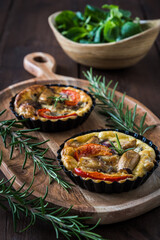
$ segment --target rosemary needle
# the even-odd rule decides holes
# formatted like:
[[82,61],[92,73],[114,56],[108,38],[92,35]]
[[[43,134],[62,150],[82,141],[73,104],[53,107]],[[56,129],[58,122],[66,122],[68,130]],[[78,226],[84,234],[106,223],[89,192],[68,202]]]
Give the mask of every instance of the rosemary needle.
[[111,141],[109,141],[112,147],[109,148],[112,149],[118,153],[120,155],[124,155],[122,154],[130,150],[133,150],[135,148],[131,148],[123,149],[122,147],[119,139],[117,133],[116,135],[116,140],[117,146],[115,146],[115,144]]
[[[59,238],[59,234],[63,234],[68,240],[73,238],[79,240],[83,239],[92,240],[106,240],[98,234],[92,232],[97,226],[99,224],[100,220],[91,228],[82,222],[92,217],[80,217],[77,215],[68,215],[72,207],[66,210],[62,208],[53,207],[49,207],[47,202],[45,202],[48,192],[48,188],[44,197],[35,197],[29,198],[34,191],[30,191],[34,180],[34,178],[29,187],[24,191],[25,184],[23,184],[19,190],[14,190],[13,187],[16,178],[14,175],[12,178],[6,181],[3,179],[0,180],[0,206],[6,210],[7,210],[5,203],[4,205],[5,200],[8,204],[12,212],[14,228],[16,232],[17,226],[17,220],[20,220],[21,213],[25,214],[26,217],[30,218],[30,222],[21,232],[25,231],[33,225],[34,225],[37,219],[38,218],[51,223],[55,231],[56,236],[57,240]],[[0,121],[0,134],[4,143],[5,147],[7,146],[7,139],[11,139],[10,143],[11,149],[10,154],[10,158],[12,158],[15,147],[19,147],[20,152],[21,154],[23,148],[25,152],[25,156],[23,164],[24,168],[28,157],[33,159],[35,168],[34,171],[35,173],[36,166],[44,171],[48,175],[59,183],[62,187],[66,189],[71,188],[71,185],[62,179],[60,175],[56,173],[61,169],[57,165],[52,165],[53,159],[44,156],[49,150],[40,146],[47,142],[45,141],[36,143],[32,141],[37,139],[31,135],[27,134],[34,131],[38,129],[27,130],[19,128],[23,128],[21,121],[17,121],[14,119]],[[0,164],[1,164],[3,156],[2,150],[0,153]],[[0,117],[6,111],[0,112]]]
[[[21,220],[21,213],[23,213],[26,217],[30,219],[29,224],[23,229],[19,232],[23,232],[29,228],[34,225],[38,217],[44,221],[50,222],[55,230],[57,240],[61,236],[58,234],[62,234],[68,239],[76,239],[81,240],[79,239],[104,240],[99,234],[92,232],[97,226],[99,224],[100,220],[92,227],[87,226],[82,222],[92,217],[80,217],[77,215],[68,215],[72,207],[66,210],[62,208],[54,207],[50,207],[45,200],[48,193],[48,189],[46,189],[46,194],[42,197],[34,197],[30,198],[30,195],[34,192],[31,189],[34,179],[28,188],[24,191],[25,184],[21,185],[23,186],[17,190],[13,189],[13,185],[15,181],[16,177],[14,175],[12,178],[6,181],[3,179],[0,180],[0,206],[7,211],[7,207],[5,203],[7,203],[10,208],[12,213],[13,219],[14,230],[16,231],[17,227],[17,222]],[[1,153],[1,159],[2,157],[2,151]]]
[[64,98],[64,97],[60,95],[61,96],[56,97],[50,96],[52,97],[48,97],[48,99],[53,99],[54,103],[54,107],[56,108],[58,102],[65,102],[63,101],[68,100],[68,98]]
[[[28,159],[30,158],[33,160],[34,164],[34,171],[33,173],[35,174],[37,167],[39,170],[43,170],[44,173],[49,176],[50,180],[54,179],[56,181],[66,190],[71,189],[71,184],[66,181],[62,179],[61,175],[57,173],[61,170],[61,167],[57,165],[53,165],[54,159],[46,157],[46,153],[47,153],[49,149],[41,146],[50,140],[39,142],[33,142],[33,140],[37,140],[37,138],[29,134],[39,129],[35,128],[37,129],[20,129],[24,127],[23,126],[21,121],[16,121],[15,119],[11,119],[9,120],[0,121],[0,135],[2,138],[3,142],[6,148],[7,142],[7,140],[10,140],[10,160],[13,156],[14,150],[18,148],[21,154],[23,148],[24,152],[24,160],[22,169],[23,168],[24,168]],[[0,116],[4,114],[5,110],[0,113]]]

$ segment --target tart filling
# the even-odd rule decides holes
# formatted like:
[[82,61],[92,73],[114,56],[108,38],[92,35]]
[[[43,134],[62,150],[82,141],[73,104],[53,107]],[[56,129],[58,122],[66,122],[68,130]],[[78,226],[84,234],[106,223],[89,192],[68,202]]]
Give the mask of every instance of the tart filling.
[[[66,169],[72,172],[76,176],[80,176],[86,180],[93,179],[91,180],[97,183],[103,181],[107,183],[117,182],[122,183],[128,180],[133,181],[137,179],[138,177],[142,177],[154,167],[156,160],[156,155],[154,149],[147,144],[138,139],[134,138],[134,137],[120,132],[112,131],[101,131],[99,132],[94,132],[79,136],[71,139],[65,142],[64,146],[61,152],[61,160]],[[121,151],[117,151],[118,147],[118,143],[117,138],[118,138],[121,147]]]
[[14,108],[17,113],[25,118],[29,118],[33,120],[40,120],[44,122],[50,120],[51,122],[55,122],[59,120],[65,121],[68,119],[74,119],[78,116],[82,116],[91,109],[92,105],[92,100],[90,96],[84,91],[77,88],[72,87],[68,86],[40,85],[34,85],[27,88],[22,91],[16,96],[14,104]]

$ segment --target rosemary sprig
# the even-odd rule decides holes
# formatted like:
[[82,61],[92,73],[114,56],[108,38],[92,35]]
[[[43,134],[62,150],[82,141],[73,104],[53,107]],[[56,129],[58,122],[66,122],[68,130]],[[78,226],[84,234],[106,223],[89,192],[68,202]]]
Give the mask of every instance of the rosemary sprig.
[[[12,159],[15,148],[19,148],[20,153],[22,153],[22,149],[24,150],[25,154],[23,165],[22,169],[23,168],[25,167],[26,163],[29,158],[33,160],[34,166],[34,173],[32,174],[35,174],[37,166],[40,171],[42,169],[46,175],[50,176],[50,180],[53,179],[59,183],[63,188],[67,190],[72,188],[71,187],[72,185],[64,180],[62,178],[58,173],[61,169],[61,167],[57,165],[53,165],[53,163],[54,159],[46,157],[46,153],[47,153],[49,149],[47,148],[42,147],[41,145],[45,144],[45,143],[50,140],[39,142],[35,142],[32,140],[37,140],[37,138],[31,135],[27,134],[37,130],[39,129],[35,128],[37,129],[20,129],[24,127],[23,126],[21,121],[17,121],[14,119],[12,119],[8,120],[0,121],[0,135],[2,138],[5,147],[7,147],[7,141],[10,140],[9,144],[11,148],[10,149],[10,159]],[[5,110],[0,113],[0,116],[4,114]]]
[[116,135],[116,140],[117,146],[115,146],[115,144],[111,141],[109,141],[112,147],[109,147],[114,150],[120,155],[121,155],[127,151],[135,149],[133,148],[123,149],[121,145],[120,141],[117,134]]
[[[48,188],[44,197],[38,197],[32,198],[30,196],[34,192],[30,190],[32,185],[33,181],[29,187],[25,191],[24,188],[25,184],[17,191],[13,189],[13,185],[16,178],[13,176],[12,178],[6,181],[3,179],[0,180],[0,206],[6,210],[7,210],[5,202],[7,202],[12,212],[14,228],[15,232],[17,228],[17,221],[21,219],[21,213],[23,213],[26,217],[30,219],[29,224],[22,230],[20,232],[27,230],[30,226],[34,225],[37,219],[38,218],[51,223],[54,229],[56,234],[56,238],[58,239],[60,233],[64,235],[67,239],[76,239],[81,240],[79,239],[103,240],[103,238],[98,234],[91,231],[97,227],[98,223],[99,225],[100,219],[95,226],[91,227],[84,225],[83,221],[92,218],[90,217],[80,217],[76,215],[68,215],[72,207],[67,210],[61,208],[53,207],[51,208],[45,200],[48,193]],[[2,151],[1,153],[1,159],[2,157]]]
[[[92,232],[97,226],[99,224],[100,220],[92,227],[87,226],[83,222],[92,217],[80,217],[77,215],[68,215],[72,207],[67,210],[61,208],[53,207],[51,208],[47,202],[45,202],[48,192],[48,188],[45,195],[46,196],[37,198],[38,197],[30,198],[33,191],[30,190],[32,186],[34,179],[28,188],[24,191],[25,183],[16,191],[13,187],[16,178],[14,175],[12,178],[6,181],[3,179],[0,180],[0,206],[6,210],[7,210],[6,206],[3,202],[7,202],[12,212],[14,226],[15,232],[17,227],[17,221],[20,220],[21,213],[25,214],[25,217],[30,217],[30,222],[21,232],[27,230],[30,226],[34,225],[37,219],[38,218],[51,223],[55,231],[57,240],[59,238],[59,234],[63,234],[67,239],[72,239],[72,238],[80,240],[82,239],[93,240],[106,240],[98,234]],[[36,169],[36,166],[58,182],[63,187],[66,189],[71,188],[70,184],[61,179],[61,177],[57,173],[61,168],[56,165],[52,165],[53,159],[45,157],[46,152],[49,150],[41,147],[46,141],[35,143],[30,141],[37,139],[37,138],[27,134],[38,129],[26,130],[20,128],[23,128],[21,121],[17,121],[13,119],[8,120],[0,121],[0,134],[3,140],[5,146],[7,148],[8,138],[12,140],[9,145],[11,146],[10,158],[12,158],[15,147],[19,147],[21,153],[22,151],[22,147],[25,151],[25,157],[23,167],[25,167],[26,162],[29,157],[33,159],[34,163],[34,173]],[[1,165],[3,154],[1,150],[0,155],[0,165]],[[0,117],[6,111],[0,112]]]
[[68,100],[68,98],[64,98],[64,97],[60,95],[61,96],[56,97],[50,96],[52,97],[48,97],[48,99],[53,99],[54,101],[54,107],[56,107],[58,102],[65,102],[63,101]]
[[136,119],[138,115],[137,112],[137,104],[135,105],[133,109],[129,109],[129,105],[125,106],[124,102],[125,98],[125,93],[124,93],[122,98],[118,98],[115,96],[115,92],[117,88],[118,83],[115,84],[112,90],[109,88],[112,82],[110,80],[106,86],[105,79],[105,77],[99,76],[93,76],[92,69],[89,69],[91,70],[83,73],[85,77],[89,80],[90,84],[89,91],[99,100],[98,104],[101,110],[100,113],[106,116],[107,116],[107,126],[109,126],[123,130],[126,130],[135,132],[142,135],[147,131],[153,128],[157,125],[153,125],[147,126],[145,123],[147,113],[146,113],[141,117],[139,125],[136,123]]

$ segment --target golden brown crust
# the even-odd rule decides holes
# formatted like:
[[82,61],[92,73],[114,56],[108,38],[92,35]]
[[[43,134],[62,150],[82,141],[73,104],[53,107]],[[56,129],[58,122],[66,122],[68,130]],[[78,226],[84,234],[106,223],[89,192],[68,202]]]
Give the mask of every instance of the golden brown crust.
[[[119,132],[111,131],[104,131],[100,132],[94,132],[76,137],[71,139],[66,142],[63,149],[61,153],[61,159],[65,167],[70,170],[74,172],[74,168],[80,168],[84,171],[89,172],[94,172],[92,171],[100,172],[108,174],[112,174],[112,176],[121,172],[125,172],[119,166],[125,166],[129,167],[132,172],[133,176],[130,180],[135,180],[138,176],[142,177],[149,171],[154,167],[155,159],[156,155],[154,149],[145,143],[140,140],[133,137]],[[126,159],[127,158],[122,157],[115,153],[110,156],[98,156],[86,157],[82,156],[77,162],[75,151],[81,146],[95,141],[99,141],[99,144],[101,144],[105,141],[112,141],[116,146],[116,133],[119,139],[122,146],[124,145],[124,149],[126,149],[126,142],[129,147],[130,143],[134,146],[134,150],[128,150],[128,152],[133,154],[123,154],[127,156],[133,155],[132,156],[131,162],[129,166],[129,164]],[[127,161],[122,163],[123,158]],[[122,180],[119,182],[123,182],[127,180]],[[92,180],[97,181],[98,180]]]
[[[22,91],[16,96],[14,104],[15,110],[18,114],[26,118],[30,118],[34,120],[40,119],[42,121],[46,121],[49,119],[41,117],[41,116],[37,113],[38,109],[49,109],[51,113],[54,116],[59,116],[68,115],[73,113],[77,113],[73,116],[67,117],[60,120],[65,121],[69,118],[75,118],[78,116],[82,116],[91,109],[92,105],[92,100],[90,96],[82,90],[76,89],[72,87],[50,86],[38,85],[34,85],[27,88]],[[79,100],[77,105],[75,106],[69,106],[65,104],[65,100],[62,104],[62,102],[58,102],[55,107],[54,101],[54,97],[59,97],[64,89],[67,90],[73,91],[79,94]],[[51,119],[50,121],[54,122],[58,120],[56,119]]]

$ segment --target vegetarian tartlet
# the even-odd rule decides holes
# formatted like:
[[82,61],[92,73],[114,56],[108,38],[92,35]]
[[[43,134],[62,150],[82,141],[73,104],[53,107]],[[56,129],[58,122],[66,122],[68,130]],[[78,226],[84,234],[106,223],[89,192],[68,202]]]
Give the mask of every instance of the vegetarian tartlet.
[[147,179],[153,171],[158,165],[159,157],[159,153],[153,143],[145,138],[137,134],[125,131],[111,130],[93,130],[95,131],[86,132],[71,138],[63,144],[58,152],[58,159],[64,167],[66,173],[73,181],[82,187],[91,191],[100,192],[116,193],[126,191],[128,191],[137,187],[147,180]]
[[86,120],[93,109],[95,105],[95,101],[93,97],[86,91],[80,88],[68,85],[58,85],[34,85],[27,88],[18,93],[12,100],[10,104],[11,109],[18,119],[25,119],[24,123],[27,127],[31,128],[35,127],[39,127],[41,131],[61,131],[70,129],[76,127],[82,123]]

